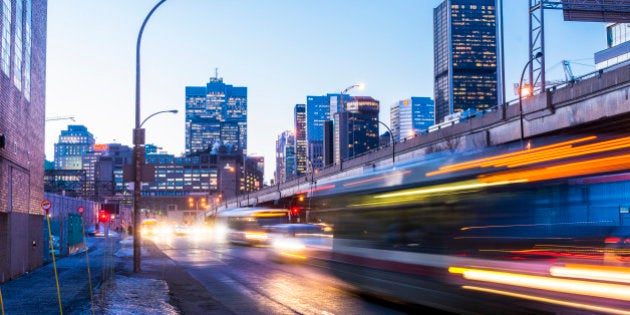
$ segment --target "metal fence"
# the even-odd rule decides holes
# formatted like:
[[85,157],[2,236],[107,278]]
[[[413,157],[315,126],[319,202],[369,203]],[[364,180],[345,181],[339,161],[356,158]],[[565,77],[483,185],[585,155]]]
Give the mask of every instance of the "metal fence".
[[[44,198],[48,200],[52,205],[48,212],[48,218],[50,221],[50,232],[48,229],[48,224],[44,222],[44,240],[52,238],[53,249],[56,255],[63,256],[67,256],[76,252],[84,248],[84,239],[85,231],[93,228],[97,222],[97,214],[100,207],[100,203],[83,199],[56,194],[45,193]],[[50,261],[52,255],[49,241],[44,241],[44,261]]]

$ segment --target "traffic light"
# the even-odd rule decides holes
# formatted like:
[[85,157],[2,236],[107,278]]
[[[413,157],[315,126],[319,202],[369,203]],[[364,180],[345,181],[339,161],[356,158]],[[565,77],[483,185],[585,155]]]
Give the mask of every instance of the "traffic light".
[[301,220],[299,220],[301,210],[299,206],[292,206],[290,210],[291,219],[291,223],[297,223]]
[[300,212],[300,207],[296,206],[293,206],[291,209],[291,215],[294,216],[299,216]]
[[110,216],[108,212],[104,210],[100,210],[99,213],[98,217],[98,221],[101,223],[106,223],[110,220],[109,219]]

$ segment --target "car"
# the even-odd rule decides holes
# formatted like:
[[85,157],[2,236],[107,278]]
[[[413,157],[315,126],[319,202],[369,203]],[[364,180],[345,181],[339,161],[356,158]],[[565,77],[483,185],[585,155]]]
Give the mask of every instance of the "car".
[[332,245],[332,234],[324,230],[322,226],[314,224],[290,224],[279,224],[268,227],[269,249],[269,258],[279,262],[297,262],[318,257],[329,252]]

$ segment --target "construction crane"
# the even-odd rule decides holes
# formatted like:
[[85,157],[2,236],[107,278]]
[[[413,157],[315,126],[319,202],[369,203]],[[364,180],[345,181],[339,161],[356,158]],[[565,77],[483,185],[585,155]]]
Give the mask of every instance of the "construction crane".
[[566,82],[573,82],[576,80],[574,75],[573,74],[570,63],[568,60],[562,60],[563,69],[564,69],[565,78]]
[[49,121],[67,120],[70,120],[74,122],[75,121],[74,116],[54,116],[56,117],[52,117],[46,118],[47,123]]

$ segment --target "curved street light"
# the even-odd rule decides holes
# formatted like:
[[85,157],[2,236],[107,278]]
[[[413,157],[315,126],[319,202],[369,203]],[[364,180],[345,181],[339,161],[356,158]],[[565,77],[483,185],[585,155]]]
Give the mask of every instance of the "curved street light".
[[[543,52],[538,52],[528,61],[523,69],[520,79],[518,95],[519,104],[520,124],[520,131],[521,141],[525,140],[524,139],[523,115],[522,99],[523,85],[523,78],[526,70],[533,61],[543,56]],[[533,94],[533,87],[534,86],[530,86],[530,91],[529,95]],[[531,81],[530,84],[531,85]]]
[[346,88],[340,92],[340,103],[341,111],[345,111],[344,103],[343,99],[343,95],[345,94],[350,90],[354,88],[358,88],[360,90],[364,88],[364,84],[360,83],[357,83]]
[[389,132],[392,145],[392,165],[394,164],[395,160],[395,142],[392,131],[391,130],[385,123],[379,120],[378,122],[384,126],[388,131]]
[[154,116],[158,115],[159,114],[166,113],[170,113],[177,114],[178,112],[179,111],[175,109],[173,110],[164,110],[156,112],[150,115],[144,119],[140,125],[140,129],[144,124],[145,122]]
[[140,99],[140,47],[143,31],[148,21],[157,8],[167,0],[160,0],[150,11],[145,18],[138,33],[136,48],[136,75],[135,116],[135,127],[133,131],[134,152],[133,156],[134,172],[134,194],[133,231],[134,237],[133,242],[134,272],[141,272],[141,234],[139,230],[140,220],[141,177],[142,171],[143,157],[141,147],[144,143],[144,129],[141,128]]

